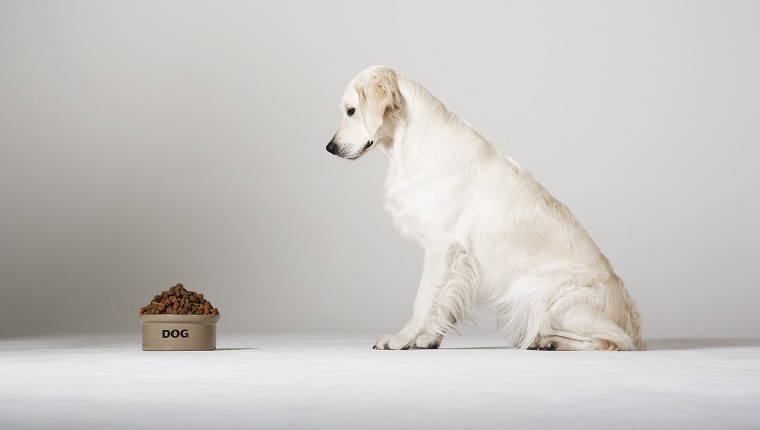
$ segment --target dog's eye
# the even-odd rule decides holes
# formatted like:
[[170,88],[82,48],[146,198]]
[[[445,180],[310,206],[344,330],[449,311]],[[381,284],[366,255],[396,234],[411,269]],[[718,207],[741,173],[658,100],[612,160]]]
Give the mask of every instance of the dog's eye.
[[352,116],[355,112],[355,108],[348,108],[346,111],[346,112],[349,117]]

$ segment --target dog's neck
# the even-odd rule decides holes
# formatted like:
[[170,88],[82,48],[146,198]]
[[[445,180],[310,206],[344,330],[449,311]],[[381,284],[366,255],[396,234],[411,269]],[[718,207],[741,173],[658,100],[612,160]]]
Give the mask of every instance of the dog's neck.
[[403,164],[423,164],[426,156],[437,150],[437,143],[443,139],[461,142],[463,151],[468,145],[492,146],[489,142],[477,131],[450,111],[447,107],[422,86],[410,78],[404,75],[399,75],[398,86],[400,94],[403,100],[403,107],[389,118],[389,130],[392,130],[392,138],[385,140],[380,146],[389,158],[392,166]]

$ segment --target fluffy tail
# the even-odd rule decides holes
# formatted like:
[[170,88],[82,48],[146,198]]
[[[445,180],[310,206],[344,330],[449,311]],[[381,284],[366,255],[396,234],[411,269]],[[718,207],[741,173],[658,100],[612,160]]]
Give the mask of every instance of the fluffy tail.
[[546,308],[546,304],[551,293],[552,287],[543,277],[526,277],[513,284],[505,298],[497,306],[497,325],[500,333],[510,346],[520,349],[526,349],[532,345],[541,332],[546,330],[550,325]]

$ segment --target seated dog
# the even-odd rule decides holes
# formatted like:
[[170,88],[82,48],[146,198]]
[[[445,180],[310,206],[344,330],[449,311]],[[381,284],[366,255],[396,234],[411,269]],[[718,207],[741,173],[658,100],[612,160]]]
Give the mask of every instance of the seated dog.
[[526,171],[467,123],[456,116],[417,82],[388,68],[376,65],[363,71],[348,84],[341,99],[342,125],[326,148],[330,153],[353,160],[378,147],[391,159],[387,179],[387,207],[402,234],[419,242],[425,249],[424,267],[411,319],[398,333],[379,337],[375,349],[437,348],[446,332],[465,319],[474,303],[495,307],[499,329],[510,346],[524,349],[565,350],[639,350],[644,348],[640,335],[639,317],[621,279],[614,272],[612,266],[574,216]]

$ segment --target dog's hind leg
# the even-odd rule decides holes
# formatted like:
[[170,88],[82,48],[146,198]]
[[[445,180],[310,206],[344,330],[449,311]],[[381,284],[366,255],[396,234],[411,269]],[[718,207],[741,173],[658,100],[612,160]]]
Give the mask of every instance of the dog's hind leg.
[[604,284],[595,286],[568,286],[560,291],[557,297],[550,301],[547,311],[549,322],[539,333],[538,337],[532,346],[536,346],[540,349],[548,349],[581,351],[592,350],[633,350],[640,349],[627,331],[605,313],[611,306],[604,301]]
[[374,349],[407,349],[411,348],[430,349],[438,348],[445,333],[459,322],[468,318],[470,305],[477,289],[477,270],[473,260],[462,246],[456,245],[439,247],[430,247],[426,249],[422,279],[415,299],[412,319],[397,334],[381,336],[375,344]]
[[561,336],[554,335],[541,338],[536,342],[535,346],[527,348],[530,349],[542,350],[575,351],[608,350],[617,350],[621,349],[618,345],[605,339],[593,338],[586,340],[582,340]]

